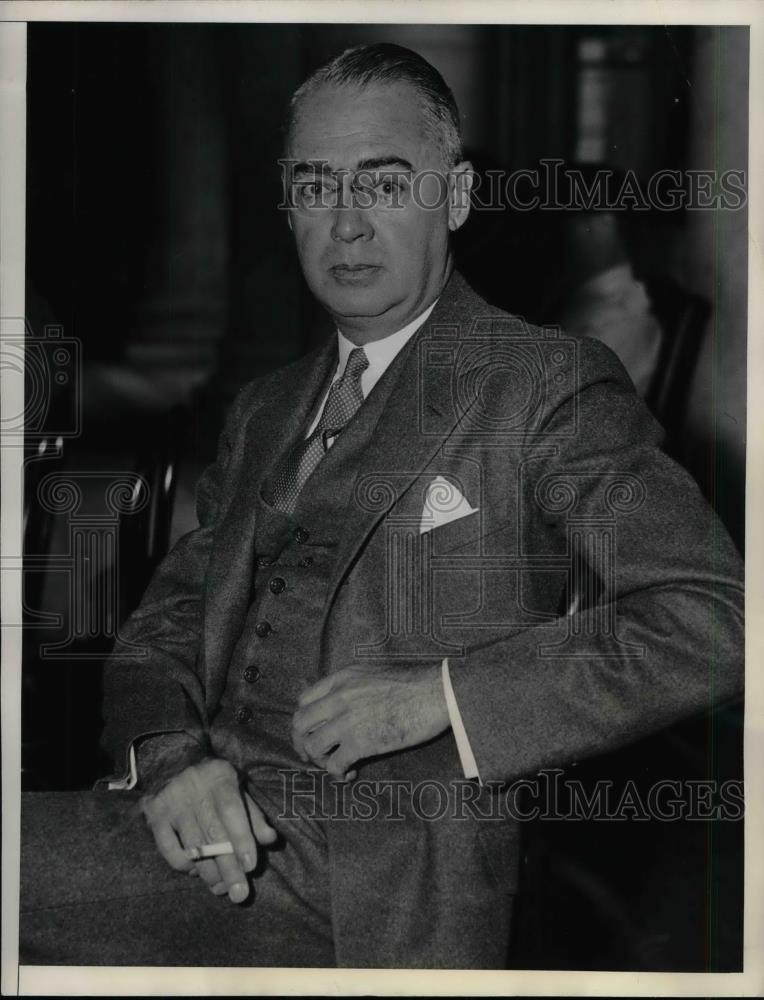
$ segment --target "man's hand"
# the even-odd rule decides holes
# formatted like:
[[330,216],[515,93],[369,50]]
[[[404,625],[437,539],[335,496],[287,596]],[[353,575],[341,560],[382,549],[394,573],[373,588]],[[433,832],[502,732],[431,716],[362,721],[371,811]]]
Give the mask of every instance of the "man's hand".
[[311,760],[337,778],[354,777],[348,771],[352,764],[363,758],[396,751],[420,744],[442,733],[450,724],[442,683],[440,666],[427,665],[396,668],[345,668],[322,679],[300,695],[298,709],[293,718],[292,738],[294,747],[303,761]]
[[[250,893],[245,873],[253,870],[257,862],[257,844],[272,844],[277,836],[262,812],[247,793],[241,790],[237,773],[231,764],[221,759],[207,758],[182,771],[155,794],[144,795],[140,804],[160,853],[174,869],[200,875],[215,895],[227,893],[232,902],[241,903]],[[188,859],[184,849],[230,840],[236,853],[194,863]]]

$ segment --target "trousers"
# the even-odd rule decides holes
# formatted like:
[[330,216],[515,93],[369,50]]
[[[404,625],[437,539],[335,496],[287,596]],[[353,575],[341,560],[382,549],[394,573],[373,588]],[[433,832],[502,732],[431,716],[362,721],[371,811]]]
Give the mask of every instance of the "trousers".
[[203,881],[171,869],[158,852],[139,808],[139,792],[79,792],[25,793],[22,797],[20,962],[29,965],[90,965],[393,968],[505,968],[513,913],[511,837],[517,834],[503,822],[444,818],[432,821],[381,810],[367,818],[347,806],[369,806],[368,798],[335,801],[297,784],[292,795],[271,779],[250,776],[246,786],[280,836],[277,844],[259,851],[257,868],[250,877],[250,896],[242,905],[212,894]]
[[138,806],[138,792],[101,792],[23,793],[21,807],[20,963],[42,965],[248,966],[335,967],[325,836],[319,821],[278,822],[269,806],[269,788],[257,787],[257,799],[279,833],[279,843],[260,852],[248,900],[236,906],[226,896],[214,897],[202,880],[171,869],[158,852]]

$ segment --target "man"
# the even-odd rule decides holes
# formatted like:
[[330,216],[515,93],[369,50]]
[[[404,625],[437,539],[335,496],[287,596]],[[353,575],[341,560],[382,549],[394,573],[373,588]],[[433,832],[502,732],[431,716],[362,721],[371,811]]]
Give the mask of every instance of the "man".
[[[129,884],[100,942],[121,940],[128,910],[143,924],[120,953],[124,961],[198,964],[501,967],[505,960],[518,867],[518,823],[508,815],[504,784],[615,747],[739,691],[742,674],[742,589],[736,553],[690,479],[659,451],[660,433],[616,359],[598,343],[555,337],[486,305],[453,270],[448,237],[469,215],[470,164],[462,160],[458,112],[445,82],[420,56],[395,45],[350,49],[314,74],[294,95],[287,137],[288,218],[307,283],[337,325],[337,336],[310,356],[241,390],[223,432],[217,461],[198,485],[199,528],[177,543],[125,630],[106,676],[106,745],[142,789],[141,809],[168,870],[148,897]],[[352,788],[364,788],[365,810],[345,811]]]

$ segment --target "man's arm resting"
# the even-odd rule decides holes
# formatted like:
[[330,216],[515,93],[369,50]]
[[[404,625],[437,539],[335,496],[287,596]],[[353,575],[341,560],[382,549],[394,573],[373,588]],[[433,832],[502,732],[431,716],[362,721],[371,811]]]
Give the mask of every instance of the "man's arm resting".
[[213,539],[230,491],[229,470],[234,460],[235,444],[252,398],[251,390],[242,392],[232,408],[219,442],[217,460],[205,471],[196,489],[199,527],[178,541],[156,572],[137,610],[121,625],[120,636],[104,670],[104,705],[105,727],[101,743],[114,760],[123,783],[128,776],[131,748],[143,736],[184,731],[202,742],[205,737],[207,708],[204,681],[197,669],[203,634],[203,592]]
[[146,737],[137,744],[135,784],[143,792],[156,793],[170,780],[175,777],[188,767],[211,755],[206,742],[185,732],[164,733]]
[[[744,670],[744,598],[742,564],[726,532],[688,474],[660,451],[660,429],[626,382],[610,353],[597,344],[583,342],[576,423],[573,393],[552,411],[543,430],[535,482],[568,482],[577,521],[596,529],[607,509],[608,489],[628,495],[631,484],[638,500],[625,511],[614,514],[614,567],[600,582],[603,591],[597,605],[614,616],[614,631],[602,626],[606,616],[582,607],[553,625],[532,627],[491,645],[469,650],[463,658],[449,657],[450,678],[463,722],[483,781],[507,780],[611,750],[735,697],[742,691]],[[528,522],[534,517],[550,523],[550,513],[540,510],[531,483]],[[554,520],[562,549],[567,543],[565,514]],[[557,441],[555,455],[546,445],[549,440]],[[565,437],[565,428],[573,426],[577,433]]]
[[408,666],[396,669],[385,667],[378,671],[350,669],[338,672],[323,679],[303,693],[293,721],[293,744],[304,761],[310,760],[336,777],[353,778],[350,766],[363,758],[403,749],[423,743],[451,727],[455,740],[465,778],[472,779],[480,777],[449,678],[448,660],[444,659],[439,667]]

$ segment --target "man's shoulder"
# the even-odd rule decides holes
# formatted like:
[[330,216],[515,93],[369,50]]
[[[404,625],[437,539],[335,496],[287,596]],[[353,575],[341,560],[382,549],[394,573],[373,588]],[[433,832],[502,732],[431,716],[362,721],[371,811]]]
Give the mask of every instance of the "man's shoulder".
[[546,373],[553,377],[574,368],[577,386],[593,380],[611,380],[631,386],[631,382],[622,364],[613,351],[599,340],[569,332],[557,324],[539,325],[489,302],[470,286],[459,272],[454,272],[438,308],[432,314],[429,335],[436,339],[441,335],[458,334],[462,348],[485,346],[487,350],[497,352],[496,361],[508,361],[511,354],[517,363],[524,357],[531,363],[540,361]]
[[241,416],[261,407],[276,399],[287,386],[299,384],[303,376],[319,362],[326,352],[326,345],[321,345],[310,352],[289,363],[250,380],[240,387],[229,408],[229,413],[237,413]]

